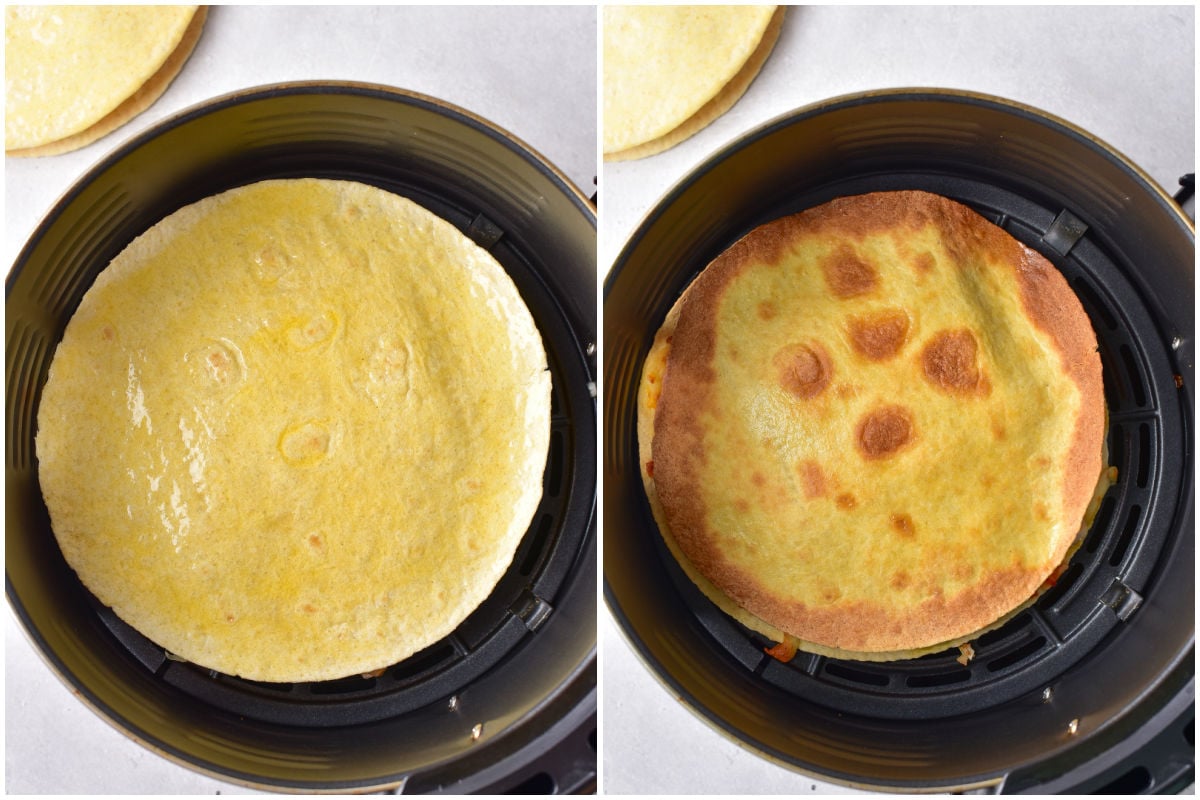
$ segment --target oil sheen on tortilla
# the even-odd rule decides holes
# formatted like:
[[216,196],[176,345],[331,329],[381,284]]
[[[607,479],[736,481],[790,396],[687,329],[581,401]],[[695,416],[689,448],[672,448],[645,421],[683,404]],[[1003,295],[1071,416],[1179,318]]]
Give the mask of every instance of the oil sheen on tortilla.
[[540,500],[549,436],[550,379],[540,335],[513,282],[497,262],[448,223],[404,198],[364,184],[320,179],[263,181],[210,197],[172,214],[130,244],[98,277],[73,316],[55,355],[41,400],[37,448],[42,489],[62,552],[88,588],[128,623],[175,656],[224,673],[262,681],[316,681],[369,672],[391,665],[447,635],[486,598],[508,567]]

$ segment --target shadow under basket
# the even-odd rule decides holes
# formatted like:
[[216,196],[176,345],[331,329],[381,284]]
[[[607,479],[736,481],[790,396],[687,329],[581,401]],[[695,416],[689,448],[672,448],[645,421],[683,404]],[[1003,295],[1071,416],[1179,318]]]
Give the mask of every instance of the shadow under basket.
[[[385,87],[346,83],[299,83],[242,91],[182,112],[120,147],[82,178],[50,212],[17,259],[6,286],[6,587],[10,603],[35,646],[77,695],[120,730],[166,757],[225,780],[272,790],[567,793],[594,789],[596,777],[595,562],[596,441],[595,354],[595,212],[588,200],[551,166],[511,136],[467,112],[428,97]],[[207,196],[261,179],[303,177],[358,180],[410,198],[455,225],[496,258],[512,278],[542,333],[552,379],[551,436],[542,499],[509,569],[487,600],[449,636],[375,676],[300,684],[257,683],[179,662],[124,623],[85,590],[59,553],[40,492],[33,444],[40,391],[63,328],[97,274],[129,241],[174,210]]]
[[[875,789],[914,791],[1164,791],[1186,787],[1194,776],[1194,463],[1193,458],[1194,228],[1179,207],[1130,163],[1087,134],[1031,108],[976,94],[921,89],[851,95],[811,106],[771,121],[718,152],[668,192],[626,244],[604,286],[604,551],[606,600],[632,645],[665,685],[711,725],[772,761],[838,784]],[[975,658],[963,666],[957,649],[904,661],[872,664],[804,654],[785,664],[763,653],[772,644],[720,612],[683,574],[661,541],[641,487],[636,436],[636,396],[641,367],[657,328],[681,291],[720,252],[757,225],[844,196],[901,188],[926,190],[965,203],[1055,264],[1078,295],[1098,335],[1109,415],[1108,447],[1120,477],[1105,497],[1091,531],[1059,582],[1028,609],[974,642]]]

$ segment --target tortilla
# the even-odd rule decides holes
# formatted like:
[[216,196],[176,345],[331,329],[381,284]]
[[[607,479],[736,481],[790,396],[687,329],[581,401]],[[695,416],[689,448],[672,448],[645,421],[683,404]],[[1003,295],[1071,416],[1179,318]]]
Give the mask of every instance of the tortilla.
[[195,6],[11,6],[6,9],[5,48],[6,104],[6,155],[27,157],[50,155],[76,150],[112,132],[148,108],[168,87],[190,55],[202,31],[208,9]]
[[513,282],[495,260],[448,223],[406,199],[360,183],[297,178],[256,183],[202,200],[171,215],[134,241],[99,275],[67,326],[43,389],[36,442],[42,490],[62,552],[85,586],[129,624],[175,656],[217,671],[260,681],[294,682],[333,679],[387,667],[447,636],[489,595],[507,569],[540,501],[549,440],[550,379],[540,335]]
[[793,640],[803,649],[837,657],[888,660],[943,649],[1004,621],[1034,598],[1077,544],[1107,484],[1104,449],[1105,413],[1095,334],[1076,296],[1050,263],[965,206],[922,192],[888,192],[844,198],[755,229],[716,259],[689,287],[660,330],[644,366],[639,401],[639,444],[648,496],[667,544],[702,591],[743,624],[777,641]]
[[703,129],[731,108],[749,87],[771,52],[783,22],[784,8],[775,6],[605,6],[603,20],[604,160],[613,161],[642,158],[673,147]]

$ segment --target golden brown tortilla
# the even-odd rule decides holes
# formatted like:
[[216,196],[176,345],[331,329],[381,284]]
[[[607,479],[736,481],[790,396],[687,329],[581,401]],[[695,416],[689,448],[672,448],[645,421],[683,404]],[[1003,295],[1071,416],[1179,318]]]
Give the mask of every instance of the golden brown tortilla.
[[1091,519],[1085,515],[1105,487],[1103,395],[1095,337],[1077,298],[1049,263],[962,205],[927,193],[897,192],[845,198],[756,229],[724,253],[695,280],[665,322],[645,363],[639,402],[639,435],[646,489],[665,539],[700,588],[739,621],[778,641],[790,637],[816,653],[875,660],[909,657],[967,639],[1013,614],[1042,588]]
[[63,554],[88,588],[134,628],[183,659],[229,674],[265,681],[314,681],[367,672],[391,665],[447,635],[488,596],[507,568],[539,502],[549,437],[550,380],[540,335],[514,284],[498,263],[448,223],[403,198],[360,183],[299,179],[251,184],[186,206],[139,237],[102,272],[73,315],[52,363],[40,406],[37,448],[42,489]]

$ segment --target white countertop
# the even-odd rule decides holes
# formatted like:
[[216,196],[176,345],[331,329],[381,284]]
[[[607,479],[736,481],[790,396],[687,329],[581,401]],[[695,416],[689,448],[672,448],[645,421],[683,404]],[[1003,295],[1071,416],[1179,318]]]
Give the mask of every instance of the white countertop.
[[[775,49],[749,90],[727,114],[676,148],[640,161],[604,164],[601,186],[600,268],[603,275],[645,214],[679,180],[727,142],[789,110],[846,93],[885,88],[932,87],[968,90],[1005,97],[1054,114],[1093,134],[1137,164],[1172,195],[1179,177],[1195,170],[1195,14],[1191,5],[1170,7],[987,7],[823,6],[790,8]],[[837,788],[764,761],[714,731],[675,699],[631,651],[607,610],[600,624],[603,741],[602,786],[607,793],[673,794],[826,793]]]
[[[325,79],[381,83],[430,95],[472,111],[515,136],[563,172],[586,195],[592,195],[596,173],[596,10],[592,7],[342,7],[222,6],[211,8],[203,35],[183,70],[155,105],[124,127],[80,151],[41,159],[5,159],[5,251],[8,269],[43,215],[80,176],[118,145],[158,121],[192,105],[235,90],[282,81]],[[241,788],[197,774],[144,749],[118,732],[79,702],[38,657],[11,612],[6,615],[5,658],[6,789],[10,793],[231,794]]]

